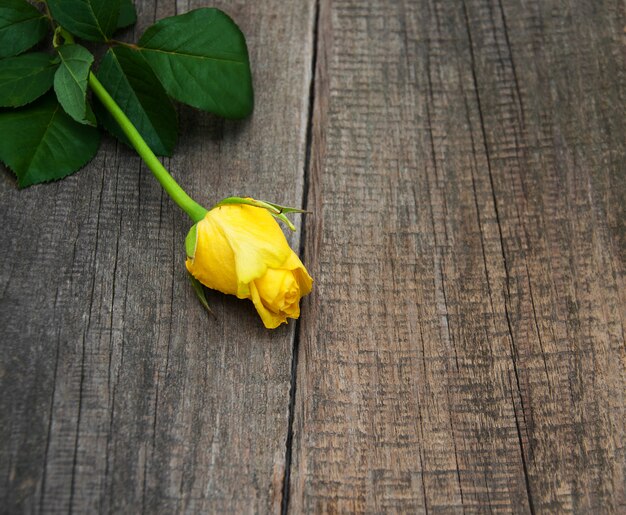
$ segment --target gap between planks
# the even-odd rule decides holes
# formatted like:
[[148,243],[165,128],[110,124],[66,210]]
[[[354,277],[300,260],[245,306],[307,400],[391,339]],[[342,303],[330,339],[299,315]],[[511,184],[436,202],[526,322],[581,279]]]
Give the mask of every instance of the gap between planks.
[[[295,326],[292,353],[288,413],[288,422],[285,449],[284,472],[282,488],[281,513],[287,515],[289,508],[291,467],[292,463],[293,429],[297,381],[297,370],[302,326],[298,317]],[[305,157],[303,172],[302,209],[307,212],[308,206],[309,180],[310,176],[312,137],[313,115],[316,93],[316,74],[318,47],[320,1],[316,0],[314,7],[314,19],[312,31],[311,76],[309,88],[309,99],[307,117]],[[299,256],[304,256],[306,237],[306,223],[301,223],[301,230],[299,246]]]

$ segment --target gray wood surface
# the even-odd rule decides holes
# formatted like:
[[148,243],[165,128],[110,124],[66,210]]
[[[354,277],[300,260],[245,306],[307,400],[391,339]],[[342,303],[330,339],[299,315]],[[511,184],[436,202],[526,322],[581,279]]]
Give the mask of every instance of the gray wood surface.
[[[168,198],[135,153],[107,137],[95,162],[65,181],[18,191],[11,173],[2,170],[0,210],[3,223],[0,266],[2,348],[0,456],[1,506],[12,512],[127,513],[268,512],[280,510],[284,476],[294,323],[271,333],[262,327],[251,303],[213,293],[208,297],[218,319],[209,318],[194,296],[184,266],[184,239],[191,222]],[[290,4],[271,1],[218,4],[236,20],[247,37],[256,88],[256,107],[253,117],[243,122],[225,122],[189,108],[180,108],[181,137],[174,157],[164,163],[193,197],[208,206],[228,195],[247,194],[289,205],[301,205],[310,83],[314,13],[312,1]],[[155,20],[201,6],[207,2],[140,1],[136,38]],[[291,240],[299,246],[299,232]]]
[[368,2],[322,0],[320,8],[309,208],[316,214],[307,221],[305,257],[318,284],[305,306],[300,336],[290,501],[292,512],[545,512],[614,513],[626,510],[624,294],[625,237],[624,5],[619,2],[481,0]]
[[[91,165],[62,182],[17,191],[13,176],[2,168],[0,180],[0,513],[410,513],[441,512],[620,513],[626,511],[626,226],[626,6],[622,0],[302,0],[294,2],[212,2],[228,12],[244,30],[250,50],[256,93],[255,115],[243,122],[226,122],[181,106],[181,138],[174,157],[164,163],[195,198],[207,205],[229,194],[248,194],[310,209],[301,232],[289,236],[316,280],[313,292],[303,303],[301,321],[266,332],[249,302],[209,293],[218,320],[207,318],[186,280],[183,242],[189,223],[131,151],[107,137]],[[201,1],[140,0],[136,36],[156,19],[204,5]]]

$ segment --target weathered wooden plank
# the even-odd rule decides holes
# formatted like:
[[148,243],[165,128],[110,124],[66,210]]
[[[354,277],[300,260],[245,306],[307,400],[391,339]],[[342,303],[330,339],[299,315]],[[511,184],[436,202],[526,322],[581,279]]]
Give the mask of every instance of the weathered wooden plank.
[[503,255],[506,268],[506,303],[511,328],[519,403],[516,407],[521,441],[524,449],[531,498],[538,510],[617,513],[626,507],[626,374],[624,356],[624,304],[626,173],[626,98],[626,84],[623,33],[626,17],[624,6],[608,1],[510,2],[468,2],[467,21],[472,38],[473,58],[486,152],[501,228]]
[[559,511],[619,511],[624,505],[624,376],[624,203],[624,107],[623,10],[612,2],[468,0],[454,3],[441,0],[356,2],[351,0],[322,0],[319,23],[309,207],[317,215],[307,221],[305,249],[318,285],[305,306],[299,345],[289,506],[292,512]]
[[[207,319],[185,278],[183,241],[190,223],[165,195],[133,152],[107,138],[93,164],[63,182],[17,191],[13,176],[4,169],[1,174],[0,317],[2,356],[0,363],[0,485],[2,512],[140,513],[207,512],[277,512],[281,505],[294,323],[271,333],[264,329],[251,304],[215,294],[209,298],[219,320]],[[289,4],[267,0],[262,2],[212,2],[233,16],[248,38],[256,90],[254,117],[242,122],[226,122],[187,108],[180,109],[181,137],[175,156],[165,163],[195,198],[208,205],[230,194],[249,194],[291,205],[301,205],[314,15],[312,1]],[[206,2],[140,1],[137,35],[157,18],[180,13]],[[297,247],[297,235],[289,237]]]

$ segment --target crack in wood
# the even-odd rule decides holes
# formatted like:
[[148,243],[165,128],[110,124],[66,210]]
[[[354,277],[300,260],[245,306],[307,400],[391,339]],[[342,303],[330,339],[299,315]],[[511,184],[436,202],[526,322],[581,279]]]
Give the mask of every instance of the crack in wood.
[[[294,421],[294,415],[296,406],[297,373],[302,325],[299,318],[295,326],[292,351],[287,430],[285,450],[284,473],[282,487],[281,514],[287,515],[289,508],[291,470],[292,464]],[[320,0],[315,0],[312,35],[311,77],[309,89],[309,97],[307,119],[305,157],[303,175],[302,208],[304,212],[308,210],[309,183],[311,160],[311,151],[313,135],[313,112],[315,107],[317,56],[319,40],[319,22]],[[299,256],[304,256],[306,237],[306,223],[302,222],[301,229],[299,251]],[[302,316],[307,316],[305,311]]]

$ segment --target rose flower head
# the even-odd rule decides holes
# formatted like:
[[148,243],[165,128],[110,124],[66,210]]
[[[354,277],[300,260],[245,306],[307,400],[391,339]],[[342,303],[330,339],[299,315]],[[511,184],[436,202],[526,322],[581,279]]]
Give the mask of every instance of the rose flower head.
[[302,262],[290,247],[275,217],[285,221],[293,229],[293,225],[284,217],[284,212],[302,212],[296,209],[288,208],[248,198],[231,197],[220,202],[192,227],[186,239],[187,256],[186,267],[192,277],[209,288],[234,295],[241,299],[251,299],[266,328],[275,328],[287,322],[287,318],[298,319],[300,312],[299,299],[311,292],[313,281]]

